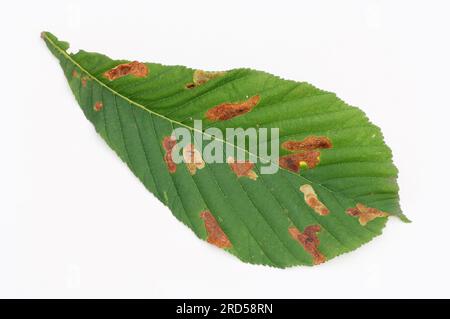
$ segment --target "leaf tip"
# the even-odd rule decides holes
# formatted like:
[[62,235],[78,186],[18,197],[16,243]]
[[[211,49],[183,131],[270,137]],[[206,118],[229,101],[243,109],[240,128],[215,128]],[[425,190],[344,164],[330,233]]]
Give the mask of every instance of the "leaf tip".
[[401,219],[400,220],[406,223],[412,223],[412,219],[411,221],[407,216],[402,213],[397,216]]
[[64,41],[60,41],[57,37],[50,32],[46,31],[42,31],[40,35],[43,40],[49,45],[51,44],[52,46],[57,47],[64,51],[66,51],[68,50],[70,46],[68,42]]

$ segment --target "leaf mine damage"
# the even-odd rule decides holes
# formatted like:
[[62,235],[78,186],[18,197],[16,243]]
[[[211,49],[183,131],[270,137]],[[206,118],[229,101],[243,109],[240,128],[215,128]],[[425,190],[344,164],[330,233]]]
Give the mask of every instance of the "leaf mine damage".
[[305,184],[300,187],[300,191],[304,194],[305,201],[309,207],[310,207],[317,213],[322,216],[327,215],[330,213],[329,209],[318,199],[317,195],[311,185],[307,184]]
[[166,152],[164,156],[164,160],[170,173],[175,173],[177,168],[177,167],[173,160],[172,155],[172,150],[175,146],[177,143],[176,139],[172,136],[167,136],[163,138],[162,145],[164,149]]
[[279,163],[280,167],[287,169],[293,172],[299,172],[301,166],[305,165],[308,168],[312,168],[316,167],[320,160],[320,151],[306,151],[304,152],[291,154],[283,156],[279,158]]
[[142,78],[147,76],[149,72],[147,65],[143,63],[135,61],[133,61],[133,62],[121,64],[110,70],[105,72],[104,75],[108,80],[112,81],[127,75],[133,75],[136,77]]
[[293,239],[295,239],[299,244],[303,246],[306,251],[312,256],[314,265],[320,264],[326,261],[326,257],[317,249],[320,243],[317,233],[321,231],[321,225],[310,225],[305,228],[303,233],[299,231],[296,227],[292,226],[288,230]]
[[205,167],[205,163],[203,160],[201,153],[196,149],[195,148],[193,144],[188,144],[187,146],[183,148],[183,158],[186,165],[190,174],[193,175],[196,173],[197,169],[201,169]]
[[223,103],[208,110],[205,115],[209,120],[214,121],[222,121],[231,119],[249,112],[259,103],[260,99],[260,95],[255,95],[244,101],[235,103]]
[[201,85],[211,80],[219,77],[224,75],[226,72],[222,71],[216,72],[207,71],[199,70],[195,70],[193,74],[193,82],[187,84],[185,88],[192,89]]
[[237,177],[247,177],[252,180],[256,180],[258,176],[253,170],[254,165],[255,164],[248,161],[237,161],[233,158],[228,156],[227,161],[227,162]]
[[357,203],[355,208],[350,208],[346,210],[347,214],[351,216],[358,217],[359,223],[364,226],[369,222],[379,217],[386,217],[390,214],[379,210],[375,208],[368,207],[360,203]]
[[300,141],[286,141],[280,146],[284,149],[291,151],[300,151],[300,152],[287,155],[283,156],[279,158],[279,165],[284,168],[294,172],[299,172],[302,165],[308,168],[312,168],[316,167],[320,160],[320,152],[316,149],[323,149],[332,148],[331,140],[327,137],[323,136],[309,136],[304,139]]
[[304,139],[305,140],[299,141],[287,141],[283,143],[282,143],[281,147],[285,149],[290,151],[307,150],[314,150],[319,148],[322,149],[327,149],[332,147],[332,145],[331,141],[328,137],[322,136],[309,136]]
[[231,243],[226,235],[223,231],[215,218],[211,213],[211,212],[206,210],[200,213],[200,218],[203,219],[208,236],[207,239],[208,242],[220,248],[230,248],[232,247]]

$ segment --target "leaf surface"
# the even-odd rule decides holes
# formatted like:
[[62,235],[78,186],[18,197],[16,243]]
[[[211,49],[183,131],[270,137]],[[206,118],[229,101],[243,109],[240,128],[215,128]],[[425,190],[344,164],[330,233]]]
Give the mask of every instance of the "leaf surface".
[[[102,137],[150,191],[171,210],[175,217],[185,224],[199,237],[229,252],[245,262],[281,267],[319,264],[336,256],[355,249],[380,234],[389,216],[393,215],[407,221],[399,206],[397,179],[397,170],[393,164],[391,152],[384,142],[380,129],[371,123],[360,109],[348,105],[331,93],[320,90],[307,83],[284,80],[264,72],[247,69],[236,69],[223,72],[205,72],[184,67],[114,60],[100,54],[81,51],[75,54],[67,52],[69,45],[45,31],[42,36],[50,50],[58,59],[74,95],[85,115]],[[170,166],[170,136],[176,127],[183,127],[206,138],[212,138],[205,130],[210,127],[215,127],[225,134],[227,128],[278,128],[280,136],[280,159],[274,163],[281,166],[276,174],[261,174],[263,162],[259,161],[253,165],[243,165],[239,162],[217,163],[190,166],[183,163]],[[203,120],[203,128],[200,132],[194,128],[194,120]],[[245,153],[264,160],[245,145]],[[225,149],[231,145],[227,140],[216,139]]]

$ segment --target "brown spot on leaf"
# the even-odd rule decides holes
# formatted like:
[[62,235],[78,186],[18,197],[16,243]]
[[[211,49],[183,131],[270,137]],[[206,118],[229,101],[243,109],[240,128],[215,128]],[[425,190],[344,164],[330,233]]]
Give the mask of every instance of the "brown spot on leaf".
[[94,105],[93,107],[94,111],[98,111],[97,112],[101,110],[103,107],[103,103],[99,101],[97,101]]
[[164,149],[166,152],[164,156],[164,160],[167,166],[170,173],[175,173],[176,171],[177,166],[176,165],[173,161],[172,154],[172,150],[175,146],[177,143],[176,139],[172,136],[167,136],[163,138],[162,145]]
[[350,208],[346,210],[347,214],[351,216],[358,217],[359,223],[364,226],[369,222],[379,217],[386,217],[390,214],[379,210],[375,208],[368,207],[360,203],[357,203],[355,208]]
[[220,248],[228,248],[233,247],[227,236],[223,231],[215,218],[210,211],[201,211],[200,216],[204,221],[205,227],[208,235],[207,240],[210,243]]
[[78,72],[76,71],[78,70],[73,70],[72,73],[72,77],[75,78],[79,78],[80,76]]
[[149,72],[147,65],[143,63],[135,61],[133,61],[133,62],[121,64],[110,70],[105,72],[104,75],[108,80],[112,81],[127,75],[133,75],[136,77],[142,78],[147,76]]
[[192,89],[205,83],[211,80],[219,77],[224,75],[227,72],[212,72],[200,70],[195,70],[193,76],[193,82],[186,85],[186,88],[191,89]]
[[237,116],[239,116],[249,112],[259,103],[260,99],[260,95],[255,95],[244,101],[235,103],[223,103],[208,110],[205,115],[209,120],[214,121],[219,121],[228,120]]
[[205,162],[203,161],[201,153],[196,149],[195,148],[193,144],[190,144],[183,148],[183,155],[184,161],[191,175],[195,174],[197,169],[201,169],[205,167]]
[[234,158],[230,157],[228,159],[227,157],[227,162],[230,166],[232,170],[236,175],[238,177],[247,177],[253,180],[257,179],[258,175],[252,170],[254,166],[254,163],[247,161],[236,161]]
[[315,212],[322,216],[327,215],[330,213],[329,209],[318,199],[317,195],[311,185],[307,184],[305,184],[300,187],[300,191],[304,194],[304,198],[307,205],[311,207]]
[[307,137],[301,141],[287,141],[283,143],[282,143],[281,147],[284,149],[291,151],[309,150],[322,149],[327,149],[332,147],[332,145],[331,141],[328,137],[322,136],[309,136]]
[[83,88],[85,88],[87,85],[87,81],[90,79],[86,76],[83,76],[81,79],[81,83]]
[[288,230],[293,239],[295,239],[299,244],[303,246],[306,251],[312,256],[314,265],[320,264],[326,261],[326,257],[317,249],[320,243],[317,233],[321,231],[321,225],[310,225],[304,229],[303,233],[299,231],[295,226],[290,226]]
[[299,172],[301,165],[305,165],[309,168],[314,168],[319,163],[320,159],[320,151],[306,151],[304,152],[296,153],[283,156],[279,158],[279,166],[294,172]]

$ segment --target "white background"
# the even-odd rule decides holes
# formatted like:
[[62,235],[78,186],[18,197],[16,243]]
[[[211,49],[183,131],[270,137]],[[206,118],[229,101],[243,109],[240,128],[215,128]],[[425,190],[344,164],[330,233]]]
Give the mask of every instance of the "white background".
[[[448,186],[449,132],[449,57],[450,5],[448,1],[334,1],[209,1],[22,1],[1,1],[0,7],[1,57],[0,79],[1,97],[0,130],[1,137],[0,178],[0,297],[157,297],[202,298],[225,297],[284,298],[449,297],[450,276],[449,237],[450,218]],[[360,249],[314,268],[300,267],[283,270],[245,264],[234,257],[198,239],[146,190],[96,133],[77,105],[56,60],[48,51],[39,35],[42,30],[51,31],[77,48],[101,52],[113,57],[183,65],[209,70],[248,67],[264,70],[289,79],[308,81],[323,89],[335,92],[348,103],[361,107],[384,132],[386,141],[393,148],[394,160],[400,171],[401,203],[404,211],[414,223],[406,224],[392,217],[382,235]]]

